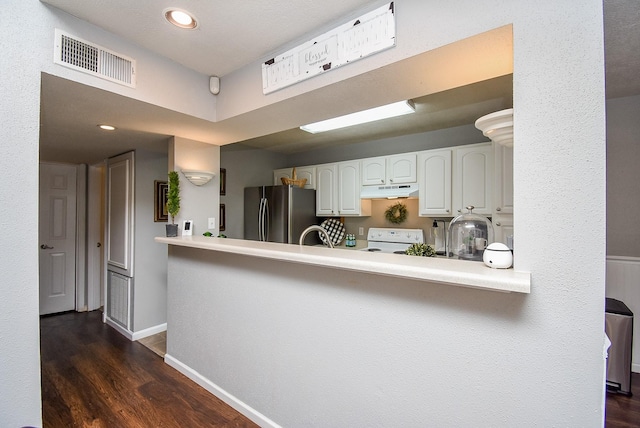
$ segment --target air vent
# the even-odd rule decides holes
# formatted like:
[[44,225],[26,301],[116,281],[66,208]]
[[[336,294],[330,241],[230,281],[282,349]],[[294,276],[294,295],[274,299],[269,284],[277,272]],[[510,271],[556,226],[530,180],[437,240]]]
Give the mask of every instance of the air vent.
[[136,87],[135,72],[135,60],[104,48],[93,43],[88,42],[57,29],[55,29],[55,35],[54,62],[61,65],[80,71],[100,77],[104,79],[131,87]]

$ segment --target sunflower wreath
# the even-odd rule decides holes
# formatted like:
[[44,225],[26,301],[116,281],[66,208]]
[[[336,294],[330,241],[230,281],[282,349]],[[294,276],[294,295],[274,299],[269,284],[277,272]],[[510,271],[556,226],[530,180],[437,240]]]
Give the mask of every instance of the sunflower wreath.
[[407,217],[407,210],[406,206],[402,203],[398,202],[388,208],[385,212],[385,217],[388,221],[392,223],[397,224],[401,223],[405,221]]

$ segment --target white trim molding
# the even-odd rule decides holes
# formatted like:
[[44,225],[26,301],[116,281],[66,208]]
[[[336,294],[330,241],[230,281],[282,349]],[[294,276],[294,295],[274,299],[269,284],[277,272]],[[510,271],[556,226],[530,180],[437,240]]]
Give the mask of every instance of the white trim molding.
[[165,356],[165,363],[174,368],[218,398],[220,399],[245,416],[260,426],[263,427],[282,428],[276,423],[223,389],[201,374],[167,353]]

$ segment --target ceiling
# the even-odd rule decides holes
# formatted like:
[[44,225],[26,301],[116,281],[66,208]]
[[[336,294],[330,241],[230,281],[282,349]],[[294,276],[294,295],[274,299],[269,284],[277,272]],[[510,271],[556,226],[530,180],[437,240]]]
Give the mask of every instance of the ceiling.
[[[320,30],[344,16],[353,16],[379,5],[381,1],[361,0],[279,0],[240,2],[214,1],[199,2],[156,0],[137,0],[133,8],[129,0],[89,1],[65,0],[40,0],[204,74],[222,76],[266,56],[276,53],[289,42],[301,38],[311,28]],[[41,160],[76,163],[94,163],[118,153],[136,148],[165,151],[168,137],[176,135],[199,141],[207,141],[205,136],[212,131],[210,122],[49,75],[43,75],[41,109]],[[489,112],[511,107],[512,90],[511,75],[414,99],[417,113],[381,123],[328,133],[312,135],[296,129],[242,141],[248,145],[286,153],[434,130],[472,123],[479,117]],[[636,0],[605,0],[605,45],[607,98],[640,94],[640,56],[628,53],[640,51],[640,3]],[[191,11],[200,22],[196,30],[187,31],[174,28],[163,19],[162,10],[170,6],[177,6]],[[95,123],[118,123],[119,131],[110,134],[99,130]]]

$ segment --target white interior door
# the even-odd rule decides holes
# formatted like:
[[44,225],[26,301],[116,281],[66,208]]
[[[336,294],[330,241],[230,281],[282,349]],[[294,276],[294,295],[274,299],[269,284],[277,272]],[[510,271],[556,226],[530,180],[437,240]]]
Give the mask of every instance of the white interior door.
[[39,271],[40,315],[66,311],[75,309],[76,237],[76,192],[77,170],[75,166],[43,163],[40,167],[39,226]]

